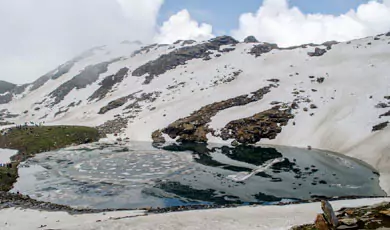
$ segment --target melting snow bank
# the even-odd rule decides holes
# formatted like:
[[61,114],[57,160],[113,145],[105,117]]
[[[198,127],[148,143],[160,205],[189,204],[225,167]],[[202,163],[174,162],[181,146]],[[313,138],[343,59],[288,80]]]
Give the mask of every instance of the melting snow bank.
[[[187,229],[222,229],[226,230],[230,229],[234,230],[247,229],[289,229],[294,226],[312,223],[314,218],[317,213],[321,213],[321,206],[319,202],[315,203],[283,206],[268,206],[244,207],[225,209],[221,209],[170,213],[146,216],[146,213],[142,211],[112,212],[97,214],[71,215],[63,212],[43,212],[30,210],[14,209],[5,209],[0,211],[0,228],[6,230],[44,229],[81,230],[104,229],[112,230],[133,229],[141,230],[144,229],[176,230]],[[377,204],[383,202],[390,202],[390,198],[378,198],[374,199],[366,199],[335,201],[331,203],[336,211],[344,207],[356,207]]]
[[5,149],[0,149],[0,164],[6,164],[11,162],[11,157],[17,154],[18,152],[17,150]]

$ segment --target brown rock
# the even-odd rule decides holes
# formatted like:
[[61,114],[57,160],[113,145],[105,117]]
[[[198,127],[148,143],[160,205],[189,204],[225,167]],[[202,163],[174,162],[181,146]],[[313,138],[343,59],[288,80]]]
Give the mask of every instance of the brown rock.
[[318,230],[331,230],[331,229],[328,224],[325,218],[322,214],[318,214],[315,221],[315,225]]

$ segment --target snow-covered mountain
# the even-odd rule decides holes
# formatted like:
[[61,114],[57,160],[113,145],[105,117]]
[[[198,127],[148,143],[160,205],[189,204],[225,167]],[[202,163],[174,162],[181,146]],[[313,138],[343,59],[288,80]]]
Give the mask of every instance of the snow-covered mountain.
[[67,124],[97,126],[105,133],[117,133],[132,140],[164,142],[174,139],[180,141],[229,142],[276,144],[325,149],[347,154],[364,160],[389,174],[390,150],[388,122],[390,118],[390,33],[343,43],[329,42],[319,45],[311,44],[280,49],[276,44],[261,43],[250,37],[241,43],[226,35],[204,42],[178,41],[173,44],[156,44],[144,46],[138,42],[123,42],[114,47],[108,46],[93,48],[29,84],[11,87],[0,94],[2,122],[22,123],[29,121],[51,124]]

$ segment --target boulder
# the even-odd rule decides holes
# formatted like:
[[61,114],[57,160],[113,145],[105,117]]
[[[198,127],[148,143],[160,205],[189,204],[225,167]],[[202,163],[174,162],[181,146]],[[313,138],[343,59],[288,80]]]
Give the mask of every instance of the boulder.
[[253,36],[249,36],[244,39],[244,43],[259,43],[259,41]]
[[324,49],[319,48],[315,48],[315,51],[313,52],[308,52],[308,55],[312,57],[317,56],[323,56],[327,51]]

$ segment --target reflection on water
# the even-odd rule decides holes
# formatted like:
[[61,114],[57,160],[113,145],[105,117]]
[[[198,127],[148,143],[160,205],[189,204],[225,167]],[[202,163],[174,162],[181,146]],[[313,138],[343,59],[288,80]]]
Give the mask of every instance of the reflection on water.
[[378,177],[369,167],[357,161],[333,153],[284,147],[267,148],[248,146],[229,147],[225,146],[208,146],[204,144],[188,144],[164,146],[160,149],[154,148],[149,143],[133,143],[122,145],[97,143],[41,154],[23,164],[20,173],[21,177],[14,189],[38,199],[75,206],[84,206],[94,208],[119,208],[164,207],[196,204],[263,203],[293,200],[309,199],[315,196],[374,196],[385,195],[379,186]]

